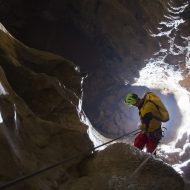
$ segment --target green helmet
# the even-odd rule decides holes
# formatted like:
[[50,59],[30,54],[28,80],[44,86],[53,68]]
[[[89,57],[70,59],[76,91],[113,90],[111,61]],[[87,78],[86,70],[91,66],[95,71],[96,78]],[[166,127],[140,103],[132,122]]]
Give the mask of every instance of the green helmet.
[[139,99],[138,95],[137,95],[133,93],[128,93],[128,94],[125,98],[125,103],[129,105],[135,105]]

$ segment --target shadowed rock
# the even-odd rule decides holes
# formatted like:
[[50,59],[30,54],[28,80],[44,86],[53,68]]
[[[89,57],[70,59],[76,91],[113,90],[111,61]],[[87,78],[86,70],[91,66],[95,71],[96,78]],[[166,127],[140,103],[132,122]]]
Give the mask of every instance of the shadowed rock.
[[[77,154],[81,154],[92,148],[92,144],[86,132],[86,126],[80,122],[79,115],[80,110],[78,106],[81,98],[81,84],[82,76],[77,70],[75,65],[59,56],[52,54],[32,49],[26,46],[2,31],[0,31],[0,38],[1,42],[0,49],[0,86],[0,110],[1,114],[0,135],[0,148],[1,152],[0,165],[0,180],[2,184],[18,177],[29,174],[54,163],[72,157]],[[59,167],[56,171],[45,174],[36,179],[34,184],[31,180],[14,186],[16,189],[45,189],[59,186],[54,182],[59,180],[61,176],[68,176],[74,171],[67,171],[70,167],[74,168],[81,159],[80,155],[76,159],[66,163],[63,167]]]

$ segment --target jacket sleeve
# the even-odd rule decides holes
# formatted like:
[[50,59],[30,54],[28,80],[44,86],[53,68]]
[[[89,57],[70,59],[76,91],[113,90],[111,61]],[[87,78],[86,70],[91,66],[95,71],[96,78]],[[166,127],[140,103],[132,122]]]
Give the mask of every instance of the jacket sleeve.
[[142,126],[144,126],[144,129],[141,130],[148,131],[149,126],[151,121],[152,121],[154,112],[157,111],[154,109],[156,109],[154,105],[148,102],[147,102],[140,111],[140,115]]
[[146,112],[148,113],[145,113],[143,117],[141,119],[142,123],[146,125],[147,126],[148,126],[150,122],[153,118],[153,114],[150,112]]

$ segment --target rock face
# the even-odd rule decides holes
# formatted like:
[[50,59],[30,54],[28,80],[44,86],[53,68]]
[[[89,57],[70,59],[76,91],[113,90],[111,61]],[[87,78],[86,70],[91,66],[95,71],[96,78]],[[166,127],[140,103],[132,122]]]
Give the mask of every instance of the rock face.
[[66,163],[61,167],[57,168],[37,177],[14,186],[13,189],[23,189],[36,190],[45,189],[49,190],[58,189],[78,189],[76,190],[92,189],[96,190],[101,189],[127,189],[138,189],[147,190],[151,188],[164,189],[172,189],[180,190],[184,188],[183,180],[171,167],[167,166],[161,162],[150,159],[149,164],[145,167],[143,177],[140,172],[132,181],[129,185],[127,180],[131,174],[147,156],[132,148],[128,145],[120,144],[113,145],[103,151],[90,154],[93,146],[87,134],[87,127],[80,122],[80,117],[84,116],[79,103],[80,103],[82,94],[81,84],[83,76],[79,71],[76,65],[60,56],[30,48],[3,31],[0,31],[0,109],[1,113],[0,134],[0,148],[1,152],[0,163],[0,183],[1,185],[18,177],[29,174],[64,159],[72,158],[74,154],[79,156]]
[[[182,65],[184,68],[184,79],[179,83],[184,87],[189,91],[190,91],[190,82],[189,84],[190,78],[189,72],[190,66],[189,68],[190,57],[190,53],[188,50],[187,52],[187,56],[186,54],[185,60],[187,63],[188,64],[184,64],[184,61]],[[188,41],[190,34],[190,32],[188,28],[189,28],[190,22],[190,17],[188,17],[190,8],[190,6],[188,6],[186,10],[183,12],[185,12],[185,16],[184,16],[186,20],[186,22],[180,27],[180,31],[185,40],[185,42],[183,41],[188,46],[189,46]]]
[[[168,1],[158,0],[153,2],[145,0],[141,1],[137,0],[116,0],[112,1],[106,0],[101,1],[97,0],[71,1],[72,0],[44,1],[26,1],[21,0],[11,1],[9,0],[2,2],[1,7],[0,19],[14,36],[26,44],[32,47],[57,53],[81,66],[81,70],[87,73],[89,77],[85,80],[84,91],[84,98],[83,107],[87,115],[95,128],[101,132],[110,135],[117,135],[122,133],[124,123],[117,123],[118,117],[122,117],[123,112],[120,116],[114,113],[115,108],[123,109],[120,105],[123,98],[129,88],[125,86],[125,83],[132,82],[134,77],[138,77],[139,71],[145,64],[144,60],[152,55],[159,47],[157,39],[153,38],[149,35],[150,31],[155,31],[158,23],[162,19],[164,12],[166,12]],[[118,89],[120,93],[117,95]],[[110,120],[109,124],[106,120]]]
[[[86,126],[78,119],[85,116],[81,108],[81,99],[82,95],[81,84],[85,75],[80,73],[78,67],[71,62],[63,58],[64,57],[81,66],[81,71],[88,74],[84,86],[84,97],[83,108],[95,128],[106,136],[113,137],[132,130],[137,122],[137,112],[127,109],[123,102],[124,97],[128,91],[134,90],[141,95],[143,91],[149,90],[145,87],[135,88],[130,85],[139,74],[139,70],[145,66],[145,60],[151,56],[156,51],[163,47],[164,52],[159,52],[158,59],[165,56],[164,62],[184,71],[185,80],[180,83],[189,90],[189,68],[185,63],[189,58],[188,48],[189,36],[189,7],[182,13],[177,12],[179,6],[186,4],[187,0],[157,0],[153,1],[147,0],[92,0],[74,1],[70,0],[42,1],[7,0],[0,3],[0,19],[13,36],[36,50],[28,47],[1,31],[0,36],[1,41],[0,48],[0,109],[1,113],[0,144],[1,155],[0,166],[0,180],[2,184],[15,178],[32,172],[54,163],[60,160],[69,158],[76,154],[85,153],[90,150],[93,146],[86,132]],[[146,168],[143,176],[139,175],[135,177],[133,182],[128,185],[128,178],[135,169],[145,157],[125,145],[113,145],[105,150],[92,156],[92,158],[82,161],[84,157],[79,156],[74,160],[53,171],[18,185],[14,189],[122,189],[151,189],[184,189],[182,179],[169,167],[151,159],[151,167]],[[177,28],[171,23],[180,17],[187,20]],[[176,104],[172,104],[173,113],[180,118],[180,114]],[[63,57],[45,52],[36,49],[44,50],[59,54]],[[175,103],[172,93],[168,101]],[[131,166],[131,159],[138,163]],[[172,49],[169,43],[173,40]],[[154,180],[148,181],[152,175]],[[124,156],[129,155],[129,160]],[[168,35],[160,35],[165,32]],[[182,122],[178,119],[178,123]]]
[[147,159],[148,155],[141,153],[137,150],[133,148],[128,145],[118,143],[110,146],[103,151],[98,153],[94,155],[88,160],[83,161],[81,168],[81,174],[79,179],[74,181],[68,185],[67,184],[63,186],[59,189],[78,190],[78,189],[85,190],[91,189],[95,190],[102,189],[108,190],[106,189],[115,190],[119,189],[136,190],[144,190],[157,189],[161,190],[170,189],[178,190],[184,189],[184,184],[179,175],[175,173],[174,169],[160,161],[156,161],[151,157],[143,167],[138,172],[134,174],[134,171],[140,166],[143,161]]
[[[123,0],[111,2],[107,0],[100,1],[96,0],[75,2],[66,0],[53,2],[49,1],[28,1],[27,4],[23,0],[11,1],[9,0],[1,4],[1,20],[11,33],[19,39],[29,45],[36,48],[47,50],[61,54],[80,64],[86,64],[81,68],[91,70],[105,63],[99,61],[95,57],[99,55],[99,59],[109,60],[111,63],[118,62],[123,62],[130,58],[137,64],[137,59],[140,61],[146,57],[150,56],[155,49],[157,49],[157,42],[147,34],[147,30],[153,25],[157,24],[163,15],[165,7],[162,5],[168,3],[157,0],[153,3],[148,3],[148,1],[139,1],[135,0],[123,1]],[[82,63],[82,60],[73,57],[78,55],[76,51],[80,51],[80,58],[82,58],[81,52],[86,58],[86,63]],[[86,54],[90,48],[95,55],[92,60],[91,55],[86,55]],[[155,6],[159,8],[155,10],[154,15],[150,16],[150,11]],[[93,62],[94,57],[98,62]],[[8,16],[7,18],[7,13],[13,13]],[[71,56],[67,54],[74,52]],[[78,38],[82,38],[80,42]],[[138,54],[136,54],[137,48],[138,50]],[[141,67],[140,62],[138,67]],[[147,48],[143,49],[145,45]],[[79,44],[83,41],[82,45]],[[78,48],[79,46],[83,51]],[[16,17],[12,15],[17,15]]]
[[[59,56],[29,48],[2,31],[0,31],[0,38],[1,42],[0,49],[0,57],[1,61],[0,68],[0,109],[1,113],[0,134],[0,147],[1,151],[0,166],[0,177],[1,185],[20,176],[28,174],[59,161],[72,157],[73,155],[87,151],[92,148],[92,144],[86,132],[87,127],[81,123],[78,115],[80,111],[78,106],[81,96],[81,84],[82,76],[76,69],[75,65]],[[48,189],[57,188],[56,181],[69,175],[68,168],[75,167],[81,160],[80,156],[75,161],[69,162],[52,173],[52,171],[40,177],[33,182],[27,182],[15,185],[15,189]]]
[[[175,25],[171,25],[178,18],[182,18],[188,20],[188,6],[184,12],[178,13],[178,7],[189,2],[186,0],[156,0],[152,1],[146,0],[114,0],[110,2],[109,0],[85,0],[76,2],[71,0],[43,1],[38,1],[34,0],[25,2],[24,0],[8,0],[2,2],[0,6],[0,19],[13,36],[30,46],[39,49],[45,50],[59,54],[66,58],[73,61],[81,67],[81,71],[88,74],[84,84],[84,96],[83,107],[88,117],[95,128],[104,135],[111,136],[116,136],[128,130],[125,125],[135,125],[136,118],[126,113],[126,108],[123,104],[124,97],[128,91],[132,89],[130,85],[125,85],[133,82],[135,77],[139,77],[139,70],[145,66],[145,59],[150,58],[154,53],[162,48],[167,54],[164,61],[168,64],[175,66],[178,69],[184,69],[187,75],[185,62],[188,56],[187,53],[187,37],[189,34],[189,23],[187,22],[181,25],[179,30],[174,31]],[[169,42],[175,38],[173,49],[169,48]],[[164,52],[160,52],[159,57],[163,56]],[[169,29],[173,32],[168,33]],[[161,34],[166,32],[168,35]],[[153,34],[159,35],[152,37]],[[144,88],[139,91],[141,93]]]

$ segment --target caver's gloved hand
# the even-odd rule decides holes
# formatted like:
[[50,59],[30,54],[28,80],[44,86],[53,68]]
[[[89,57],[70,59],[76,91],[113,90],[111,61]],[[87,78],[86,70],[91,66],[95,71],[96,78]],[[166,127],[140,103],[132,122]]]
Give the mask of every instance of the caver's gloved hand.
[[139,129],[145,132],[146,132],[146,125],[144,124],[139,124],[138,127]]

